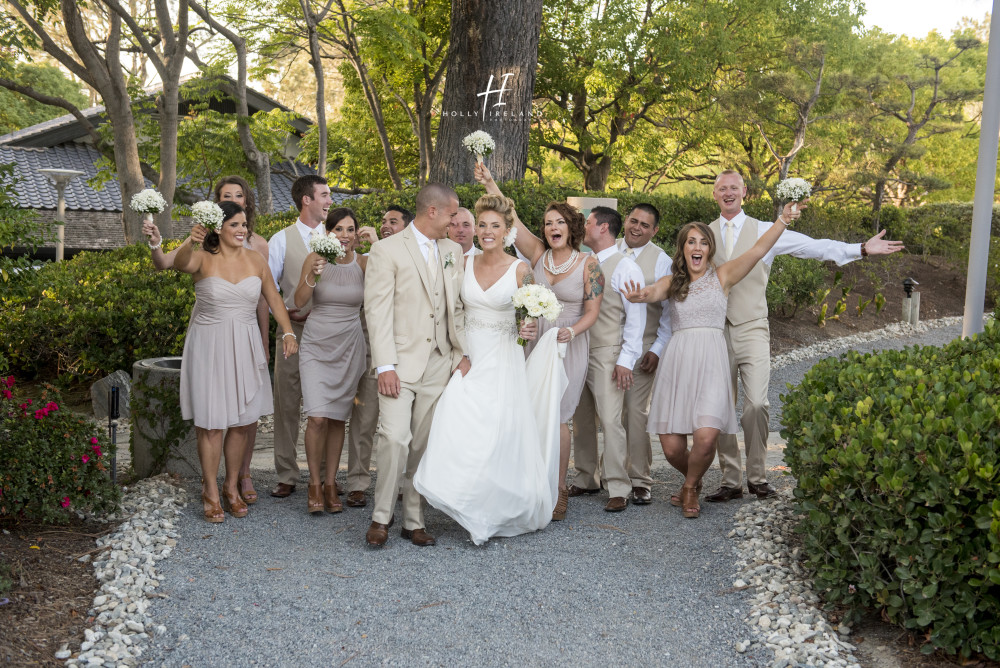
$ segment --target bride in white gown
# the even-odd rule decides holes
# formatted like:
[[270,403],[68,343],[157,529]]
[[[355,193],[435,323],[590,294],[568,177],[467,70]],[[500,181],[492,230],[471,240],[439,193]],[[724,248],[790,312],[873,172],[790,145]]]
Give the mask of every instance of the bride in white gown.
[[475,545],[484,544],[491,536],[512,536],[544,528],[550,521],[558,494],[559,438],[559,403],[568,382],[559,354],[554,329],[541,338],[526,363],[523,348],[515,342],[518,334],[511,297],[519,286],[532,281],[529,266],[503,252],[504,238],[513,225],[513,202],[504,196],[486,195],[476,203],[477,234],[484,253],[467,259],[461,294],[465,311],[466,350],[472,364],[468,375],[454,374],[436,406],[426,450],[412,481],[416,489],[435,507],[444,512],[468,530]]

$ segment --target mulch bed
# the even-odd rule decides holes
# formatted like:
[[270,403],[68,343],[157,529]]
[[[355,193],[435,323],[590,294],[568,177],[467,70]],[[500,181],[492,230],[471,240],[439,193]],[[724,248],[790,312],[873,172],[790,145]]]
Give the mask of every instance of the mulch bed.
[[97,555],[96,539],[112,530],[116,525],[75,520],[59,526],[30,523],[2,524],[0,534],[0,602],[7,598],[7,603],[0,605],[0,665],[23,666],[58,666],[63,664],[53,655],[69,642],[71,650],[83,640],[83,631],[93,623],[87,617],[97,586],[92,564],[78,561],[84,554]]

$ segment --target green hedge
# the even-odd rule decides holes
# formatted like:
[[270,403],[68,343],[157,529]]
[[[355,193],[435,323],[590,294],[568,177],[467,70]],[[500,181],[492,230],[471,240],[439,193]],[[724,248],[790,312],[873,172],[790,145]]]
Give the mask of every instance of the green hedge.
[[783,437],[788,440],[784,457],[798,483],[794,494],[803,517],[799,527],[806,564],[815,574],[816,584],[828,603],[845,606],[853,613],[872,608],[926,640],[925,651],[939,650],[968,657],[979,652],[996,661],[1000,655],[1000,480],[1000,325],[991,321],[983,334],[939,348],[927,347],[826,359],[813,367],[800,384],[783,397]]
[[191,278],[173,271],[155,272],[152,266],[148,246],[140,244],[112,251],[80,253],[67,262],[46,264],[40,270],[23,272],[7,283],[0,300],[0,362],[26,378],[40,377],[78,383],[120,369],[130,372],[134,360],[165,355],[180,355],[194,297]]

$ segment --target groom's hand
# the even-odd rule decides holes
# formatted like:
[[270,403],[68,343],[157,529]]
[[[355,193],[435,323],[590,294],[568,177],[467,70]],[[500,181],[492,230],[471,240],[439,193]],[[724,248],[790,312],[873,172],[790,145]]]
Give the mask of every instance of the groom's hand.
[[615,382],[618,389],[624,391],[631,389],[633,382],[633,377],[632,370],[622,366],[616,365],[612,375],[612,380]]
[[463,357],[459,363],[455,370],[461,371],[463,378],[470,371],[471,367],[470,361],[468,357]]
[[398,398],[401,387],[398,376],[394,370],[389,370],[383,372],[378,375],[378,390],[381,395],[394,398]]

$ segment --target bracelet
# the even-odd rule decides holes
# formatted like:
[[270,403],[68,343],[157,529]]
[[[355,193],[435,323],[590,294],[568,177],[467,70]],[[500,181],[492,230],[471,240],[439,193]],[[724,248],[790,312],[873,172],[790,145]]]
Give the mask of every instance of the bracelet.
[[292,332],[287,332],[283,333],[282,338],[283,339],[290,336],[294,339],[292,340],[297,340],[297,339],[296,335]]
[[789,224],[784,220],[782,215],[779,215],[776,222],[780,222],[782,224],[787,228]]
[[162,245],[162,236],[161,239],[158,243],[154,245],[148,242],[147,243],[151,251],[153,250],[160,249]]
[[314,288],[316,287],[316,283],[310,284],[308,283],[308,279],[307,275],[304,279],[304,282],[307,287]]
[[866,248],[866,245],[867,241],[861,243],[861,249],[860,247],[861,256],[862,258],[870,256]]
[[574,338],[575,340],[576,333],[573,327],[572,326],[568,326],[565,328],[569,331],[571,339],[571,342]]

